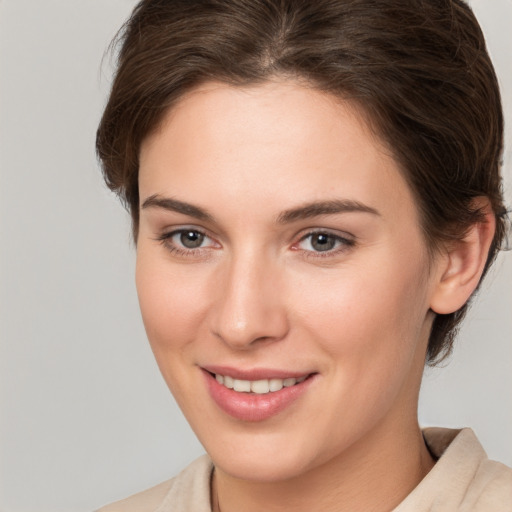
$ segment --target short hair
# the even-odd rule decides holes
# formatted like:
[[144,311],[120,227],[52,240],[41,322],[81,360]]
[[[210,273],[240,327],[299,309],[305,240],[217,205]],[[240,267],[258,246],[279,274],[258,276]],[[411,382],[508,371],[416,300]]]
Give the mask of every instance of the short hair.
[[[447,241],[461,239],[473,223],[483,221],[483,212],[476,207],[475,197],[488,197],[496,219],[496,231],[490,249],[484,273],[495,258],[504,236],[504,210],[500,172],[503,143],[503,118],[499,88],[482,32],[470,7],[460,0],[141,0],[117,36],[118,52],[117,68],[110,94],[97,134],[96,147],[107,185],[118,194],[131,213],[134,238],[137,239],[139,219],[138,159],[141,142],[158,127],[167,111],[187,92],[208,81],[218,81],[235,86],[255,85],[279,77],[302,80],[316,88],[353,103],[363,112],[371,128],[390,149],[415,198],[427,247],[432,255]],[[468,303],[453,314],[436,314],[429,340],[427,362],[433,365],[449,354],[459,325],[467,309]]]

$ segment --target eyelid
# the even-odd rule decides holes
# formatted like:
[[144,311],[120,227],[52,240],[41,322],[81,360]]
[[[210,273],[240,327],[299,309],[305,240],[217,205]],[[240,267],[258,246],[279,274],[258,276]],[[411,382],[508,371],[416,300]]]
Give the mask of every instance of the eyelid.
[[[208,231],[202,228],[191,225],[186,225],[182,226],[176,226],[171,229],[165,230],[154,239],[159,242],[167,249],[171,252],[175,252],[182,255],[199,255],[206,250],[214,248],[220,248],[221,246],[214,237],[209,234]],[[190,231],[199,233],[211,242],[208,245],[195,248],[188,248],[181,245],[178,245],[172,241],[173,237]]]
[[[326,228],[312,228],[299,236],[298,241],[292,245],[292,250],[302,251],[309,257],[327,257],[339,254],[347,251],[356,244],[356,237],[348,233],[344,232],[342,233],[338,231]],[[317,251],[299,248],[299,244],[314,235],[319,235],[324,234],[333,237],[338,243],[338,247],[329,250],[321,251]]]
[[[349,233],[327,228],[310,228],[295,237],[297,241],[292,244],[291,249],[296,251],[300,251],[307,257],[331,257],[346,252],[356,244],[356,237]],[[180,226],[174,226],[163,231],[155,239],[171,252],[187,256],[202,256],[211,249],[221,248],[223,246],[206,229],[192,225],[184,225]],[[334,248],[323,251],[319,251],[312,249],[307,249],[300,247],[301,243],[310,237],[321,234],[327,235],[335,239],[336,243]],[[188,231],[196,232],[204,236],[209,242],[208,244],[194,248],[188,248],[173,241],[172,238]]]

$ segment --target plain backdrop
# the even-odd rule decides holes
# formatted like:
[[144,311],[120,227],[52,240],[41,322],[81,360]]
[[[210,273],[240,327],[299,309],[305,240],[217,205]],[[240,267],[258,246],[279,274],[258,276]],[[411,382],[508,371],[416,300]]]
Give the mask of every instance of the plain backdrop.
[[[139,316],[133,277],[134,253],[129,236],[128,216],[103,185],[94,154],[95,132],[111,79],[111,60],[102,58],[109,42],[135,4],[134,0],[0,0],[0,336],[0,511],[5,512],[82,512],[128,495],[172,476],[202,451],[167,390],[153,360]],[[423,425],[472,426],[491,456],[512,466],[512,252],[502,254],[468,317],[451,362],[444,369],[428,370],[420,402],[420,419]],[[512,126],[512,4],[510,0],[473,0],[473,5],[483,26],[502,85],[508,124]],[[505,160],[506,187],[509,207],[512,199],[511,129],[508,130]]]

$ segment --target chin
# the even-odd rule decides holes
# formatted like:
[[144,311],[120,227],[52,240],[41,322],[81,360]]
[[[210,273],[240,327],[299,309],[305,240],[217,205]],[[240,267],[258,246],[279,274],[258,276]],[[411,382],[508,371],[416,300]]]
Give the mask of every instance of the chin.
[[304,440],[300,441],[285,433],[272,432],[258,434],[253,432],[245,435],[232,435],[224,437],[216,436],[214,440],[207,440],[203,443],[215,466],[233,478],[245,480],[264,482],[273,482],[289,480],[306,472],[308,467],[315,464],[317,456],[307,453],[311,451],[304,445]]
[[256,456],[252,453],[248,455],[240,454],[234,455],[222,454],[218,456],[212,457],[215,466],[233,478],[250,481],[266,482],[267,483],[290,480],[304,473],[306,468],[301,465],[304,463],[303,457],[297,457],[277,452],[271,456],[266,453],[262,455]]

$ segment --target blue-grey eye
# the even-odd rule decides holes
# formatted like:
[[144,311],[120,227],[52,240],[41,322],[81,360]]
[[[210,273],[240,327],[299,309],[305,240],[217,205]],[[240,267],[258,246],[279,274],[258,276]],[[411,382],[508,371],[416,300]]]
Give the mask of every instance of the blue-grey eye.
[[201,247],[203,243],[205,238],[204,234],[198,231],[192,230],[186,230],[179,233],[179,240],[182,246],[188,249],[192,249]]
[[320,252],[327,251],[334,249],[339,241],[337,237],[327,233],[314,233],[309,236],[310,240],[310,244],[313,249]]
[[347,249],[355,245],[353,239],[324,231],[315,231],[303,236],[296,247],[302,250],[313,254],[317,253],[331,253],[335,254],[340,250]]

